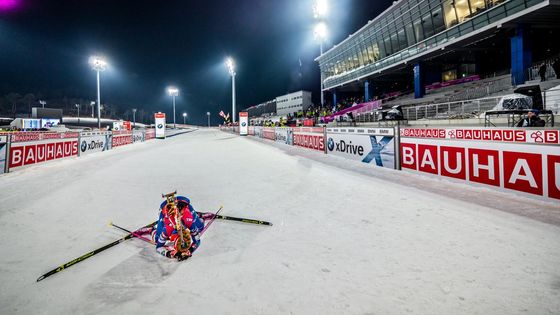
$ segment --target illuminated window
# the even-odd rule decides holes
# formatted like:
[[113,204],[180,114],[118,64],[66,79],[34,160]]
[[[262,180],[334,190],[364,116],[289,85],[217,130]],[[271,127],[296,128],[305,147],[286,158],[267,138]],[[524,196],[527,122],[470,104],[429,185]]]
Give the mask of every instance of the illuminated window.
[[457,16],[455,10],[455,0],[447,0],[443,2],[444,14],[445,24],[447,28],[449,28],[459,23],[458,22]]
[[470,18],[471,13],[469,8],[469,4],[467,0],[455,0],[455,7],[459,23],[461,23],[467,19]]
[[[422,27],[422,24],[420,19],[419,19],[414,22],[414,30],[415,36],[418,42],[422,41],[424,39],[424,35]],[[465,1],[467,0],[463,0]]]
[[439,7],[432,11],[432,19],[434,31],[435,34],[437,34],[446,29],[445,28],[445,27],[441,8]]
[[473,15],[485,10],[485,4],[484,0],[470,0],[471,9],[473,13]]
[[410,46],[416,43],[415,38],[413,26],[411,23],[405,25],[406,34],[408,46]]

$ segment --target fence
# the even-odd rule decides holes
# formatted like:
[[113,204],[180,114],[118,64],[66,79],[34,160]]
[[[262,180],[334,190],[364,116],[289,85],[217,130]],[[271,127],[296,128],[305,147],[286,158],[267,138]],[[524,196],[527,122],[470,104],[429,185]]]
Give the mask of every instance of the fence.
[[[254,136],[270,143],[274,142],[316,151],[367,164],[374,168],[388,168],[443,178],[449,180],[518,193],[550,201],[560,200],[560,130],[548,128],[414,128],[402,128],[398,126],[377,128],[366,127],[358,128],[339,127],[327,128],[270,128],[254,127]],[[224,131],[235,133],[232,128],[222,127]]]
[[69,157],[77,157],[99,152],[103,152],[114,149],[116,147],[146,141],[144,140],[153,139],[153,130],[135,130],[134,132],[130,131],[119,131],[81,132],[66,132],[62,133],[52,132],[24,132],[4,133],[0,134],[0,174],[19,169],[25,166],[46,162],[51,160],[62,159]]

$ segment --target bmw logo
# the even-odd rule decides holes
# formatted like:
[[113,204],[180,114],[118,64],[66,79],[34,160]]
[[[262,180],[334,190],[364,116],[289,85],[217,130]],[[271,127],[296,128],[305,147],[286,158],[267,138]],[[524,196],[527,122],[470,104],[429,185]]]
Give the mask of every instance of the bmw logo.
[[334,145],[334,140],[331,138],[328,139],[328,143],[327,145],[329,150],[332,151],[333,151],[335,144]]
[[242,126],[245,127],[246,125],[245,121],[244,123],[243,121]]
[[81,148],[81,152],[85,152],[87,149],[87,145],[86,141],[82,141],[80,148]]
[[163,124],[158,124],[157,127],[158,129],[162,129],[163,128]]

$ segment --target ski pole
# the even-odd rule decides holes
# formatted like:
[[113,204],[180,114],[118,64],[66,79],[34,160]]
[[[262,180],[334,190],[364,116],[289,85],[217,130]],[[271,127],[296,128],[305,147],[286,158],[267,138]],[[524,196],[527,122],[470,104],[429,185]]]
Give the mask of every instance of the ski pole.
[[214,216],[210,221],[203,229],[200,233],[199,235],[202,236],[202,235],[214,221],[216,218],[216,217],[223,208],[223,204],[216,212],[214,215]]
[[109,225],[114,227],[123,231],[131,234],[135,237],[139,239],[149,243],[153,245],[155,245],[155,243],[154,241],[135,232],[130,231],[125,228],[118,226],[111,222],[109,222]]

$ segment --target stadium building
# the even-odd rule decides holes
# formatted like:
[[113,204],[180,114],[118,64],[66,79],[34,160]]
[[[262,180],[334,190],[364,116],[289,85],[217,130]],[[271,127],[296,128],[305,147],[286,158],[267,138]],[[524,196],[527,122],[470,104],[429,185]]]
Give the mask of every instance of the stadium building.
[[[402,0],[396,2],[352,35],[317,58],[321,73],[322,92],[326,94],[326,105],[335,104],[348,94],[363,95],[364,100],[380,99],[399,100],[408,104],[427,102],[447,101],[485,96],[510,90],[529,81],[540,79],[539,70],[544,62],[546,69],[547,80],[555,80],[554,62],[560,53],[560,0]],[[478,93],[461,93],[454,89],[451,94],[445,87],[467,83]]]

